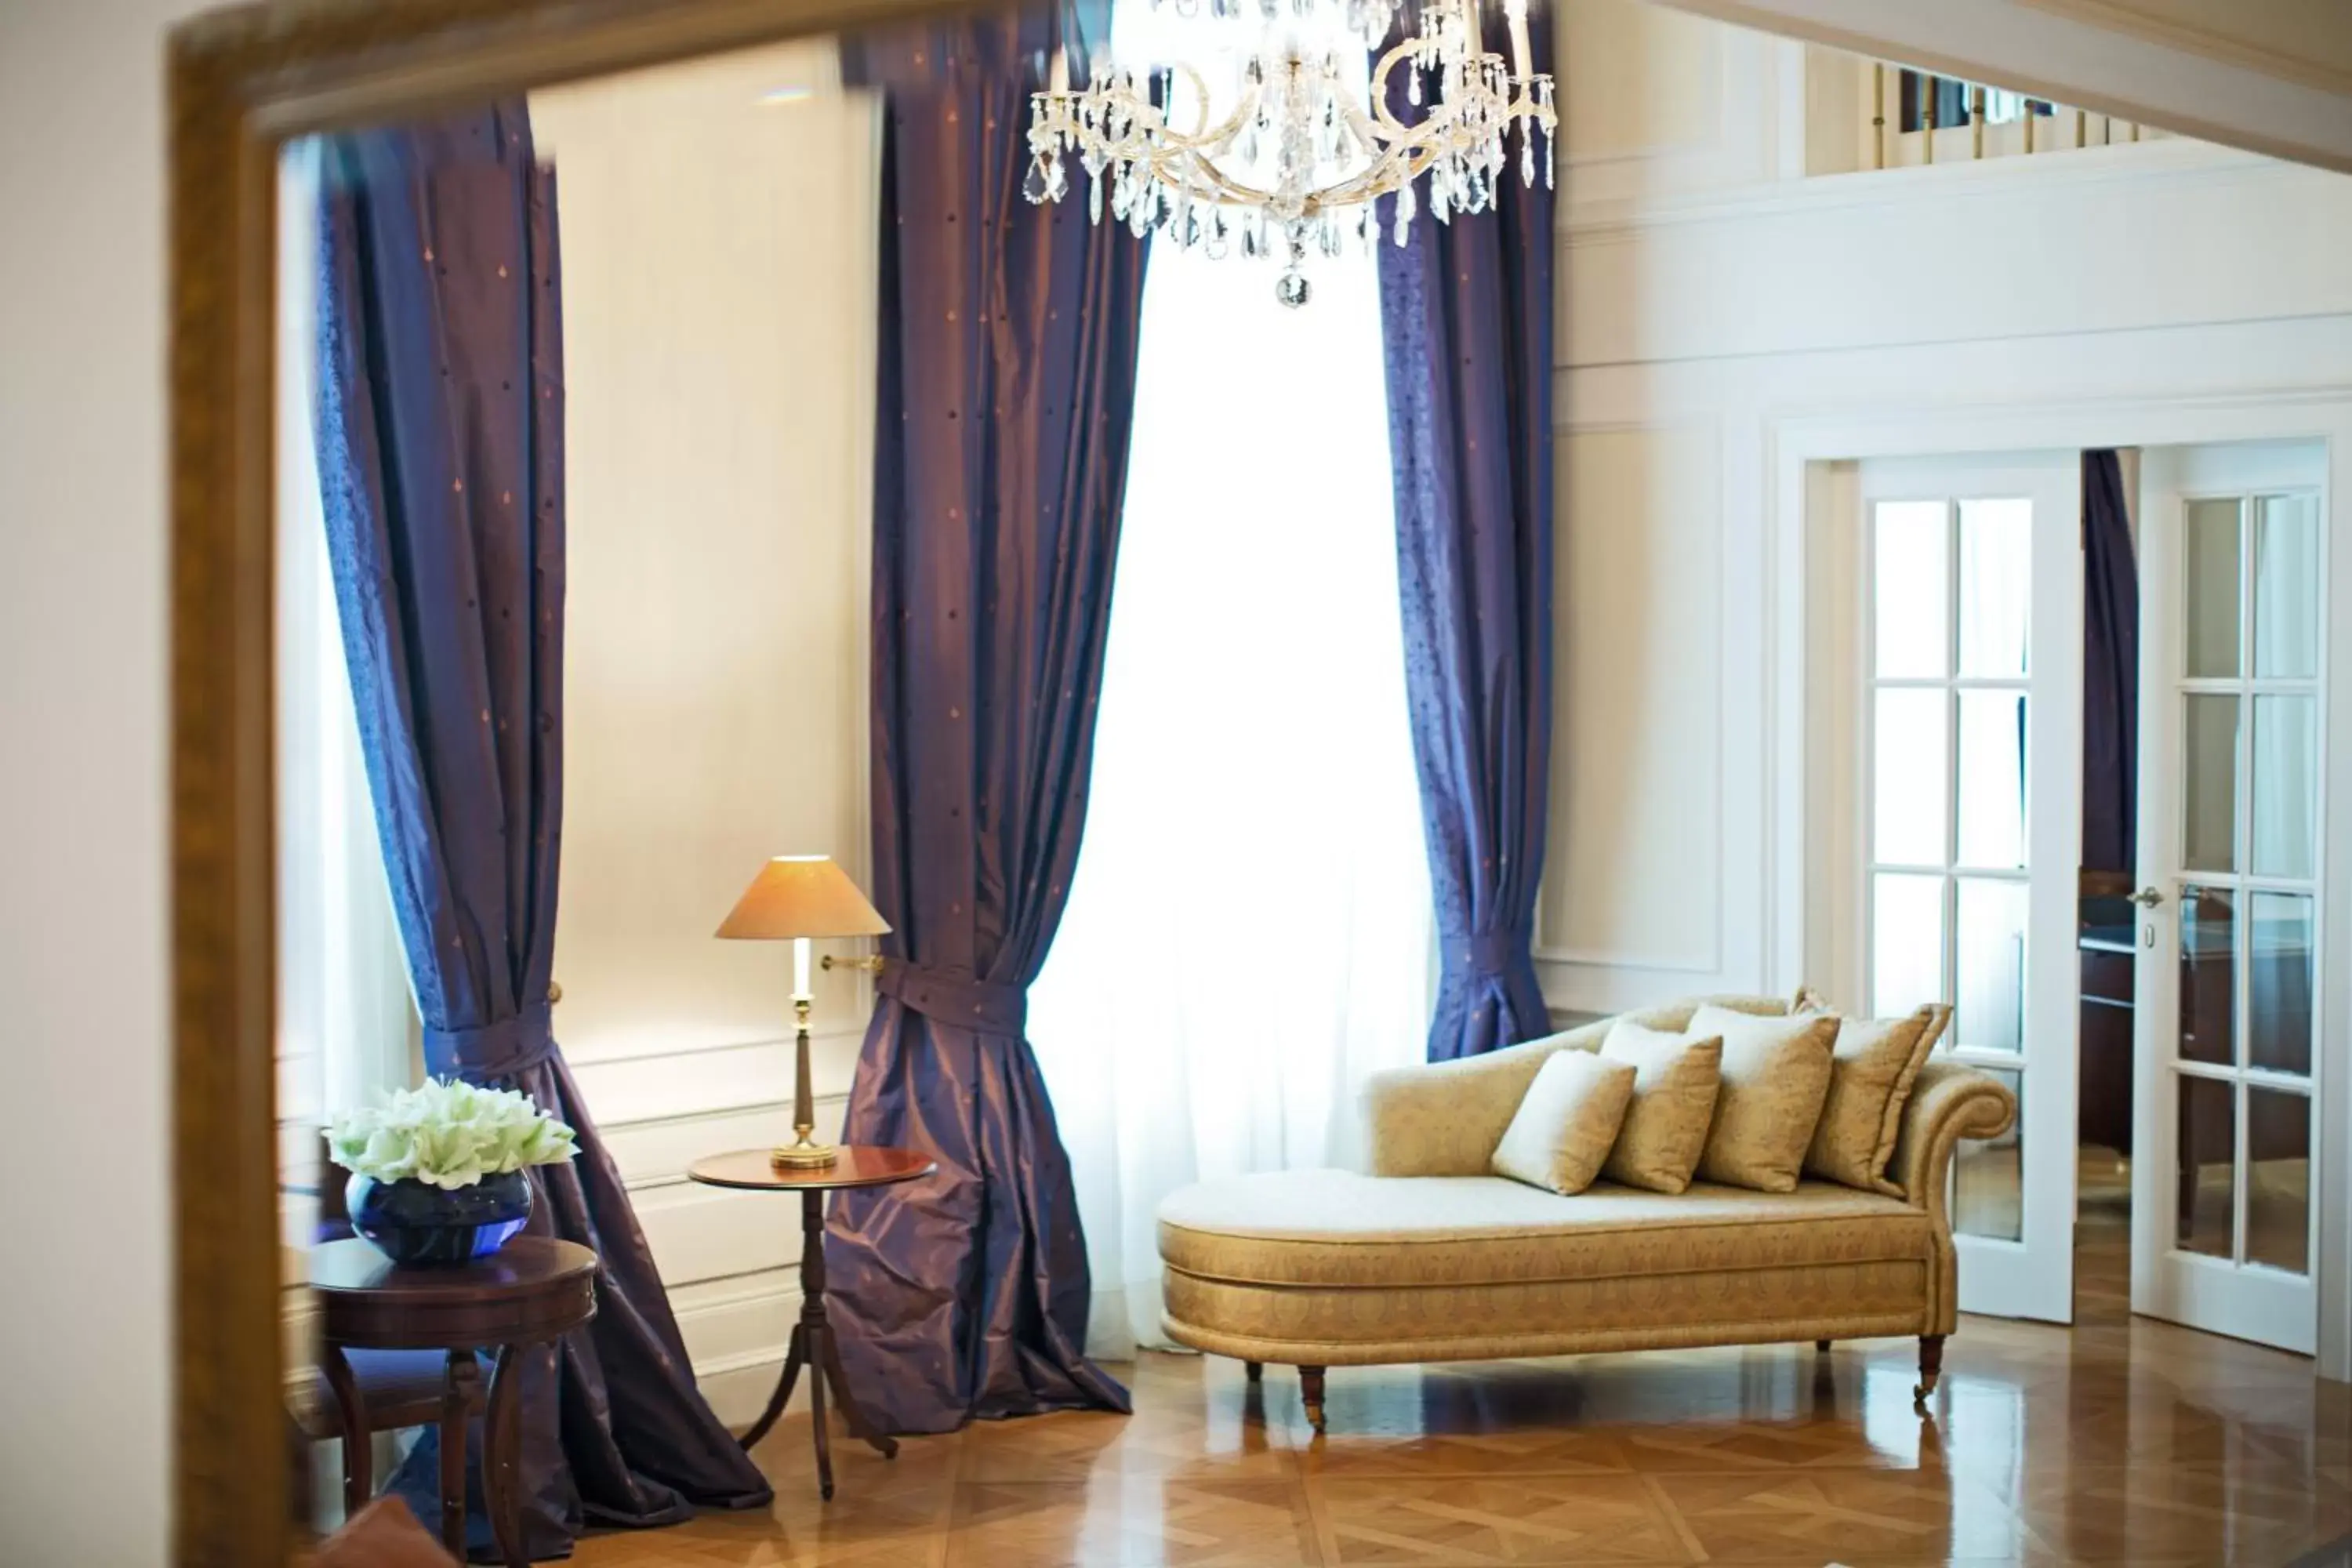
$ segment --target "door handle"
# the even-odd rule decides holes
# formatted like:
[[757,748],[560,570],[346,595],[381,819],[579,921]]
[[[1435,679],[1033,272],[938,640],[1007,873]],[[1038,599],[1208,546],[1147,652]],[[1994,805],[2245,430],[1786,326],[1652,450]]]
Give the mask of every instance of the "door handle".
[[2165,894],[2157,888],[2151,886],[2143,888],[2129,896],[2130,900],[2141,908],[2151,910],[2161,904],[2165,899]]

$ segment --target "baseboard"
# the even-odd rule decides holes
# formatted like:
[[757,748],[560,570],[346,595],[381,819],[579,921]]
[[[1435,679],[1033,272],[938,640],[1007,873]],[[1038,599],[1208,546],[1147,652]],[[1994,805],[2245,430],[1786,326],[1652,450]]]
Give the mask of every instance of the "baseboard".
[[[740,1435],[758,1418],[772,1395],[785,1358],[786,1347],[778,1344],[767,1351],[697,1364],[694,1373],[700,1392],[722,1424]],[[787,1405],[787,1411],[804,1410],[808,1402],[806,1378],[802,1379]]]

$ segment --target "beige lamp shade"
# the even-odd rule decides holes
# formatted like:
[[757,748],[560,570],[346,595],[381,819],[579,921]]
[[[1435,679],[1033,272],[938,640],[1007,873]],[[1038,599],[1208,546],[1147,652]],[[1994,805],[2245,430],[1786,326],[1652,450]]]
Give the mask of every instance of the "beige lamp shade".
[[715,934],[723,939],[777,940],[880,935],[891,930],[852,880],[828,856],[798,856],[771,858],[743,893]]

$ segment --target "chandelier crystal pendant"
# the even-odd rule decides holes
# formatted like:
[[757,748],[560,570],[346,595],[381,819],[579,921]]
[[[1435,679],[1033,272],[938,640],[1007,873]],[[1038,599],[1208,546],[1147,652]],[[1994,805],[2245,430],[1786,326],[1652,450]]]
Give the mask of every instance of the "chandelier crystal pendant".
[[[1520,179],[1533,186],[1540,142],[1543,181],[1551,186],[1558,125],[1552,75],[1531,69],[1524,0],[1505,0],[1513,58],[1485,50],[1476,0],[1423,0],[1417,32],[1389,48],[1365,71],[1365,52],[1390,33],[1393,15],[1383,0],[1176,0],[1189,36],[1173,58],[1139,69],[1098,60],[1084,88],[1069,87],[1064,56],[1055,54],[1047,89],[1034,94],[1025,194],[1033,203],[1063,200],[1070,186],[1063,158],[1073,153],[1088,174],[1091,220],[1102,223],[1107,192],[1111,218],[1210,257],[1285,258],[1276,297],[1296,308],[1311,295],[1302,267],[1310,247],[1337,258],[1351,231],[1368,249],[1377,239],[1376,198],[1395,195],[1393,240],[1402,247],[1419,210],[1441,222],[1489,208],[1515,155]],[[1404,100],[1426,112],[1409,125],[1391,111],[1391,88],[1402,73]],[[1207,85],[1212,74],[1230,76],[1233,90],[1221,105]],[[1258,13],[1255,36],[1236,37],[1245,6]]]

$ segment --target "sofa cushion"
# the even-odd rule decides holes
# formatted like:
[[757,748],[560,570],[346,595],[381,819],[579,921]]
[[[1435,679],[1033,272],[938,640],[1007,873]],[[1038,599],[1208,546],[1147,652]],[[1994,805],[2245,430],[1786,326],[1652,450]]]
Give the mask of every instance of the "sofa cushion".
[[1696,1038],[1622,1020],[1612,1027],[1600,1050],[1603,1058],[1630,1063],[1637,1069],[1633,1096],[1602,1172],[1617,1184],[1668,1194],[1679,1194],[1688,1185],[1705,1145],[1717,1098],[1721,1037]]
[[1697,1172],[1706,1181],[1779,1193],[1794,1189],[1829,1088],[1838,1020],[1828,1014],[1764,1018],[1708,1005],[1698,1009],[1687,1027],[1691,1035],[1720,1037],[1719,1089]]
[[1772,1194],[1701,1184],[1673,1196],[1603,1183],[1570,1197],[1500,1177],[1381,1178],[1333,1169],[1256,1173],[1201,1183],[1171,1194],[1159,1210],[1159,1248],[1169,1268],[1206,1279],[1273,1285],[1381,1288],[1545,1281],[1918,1259],[1934,1252],[1927,1215],[1898,1200],[1828,1183],[1804,1182],[1790,1194]]
[[1945,1029],[1950,1009],[1931,1004],[1902,1018],[1840,1020],[1829,1089],[1804,1164],[1805,1173],[1900,1197],[1903,1189],[1886,1175],[1905,1107],[1919,1070]]
[[1583,1051],[1561,1050],[1545,1059],[1491,1159],[1492,1173],[1568,1195],[1590,1187],[1615,1142],[1637,1076],[1633,1064],[1605,1059]]

